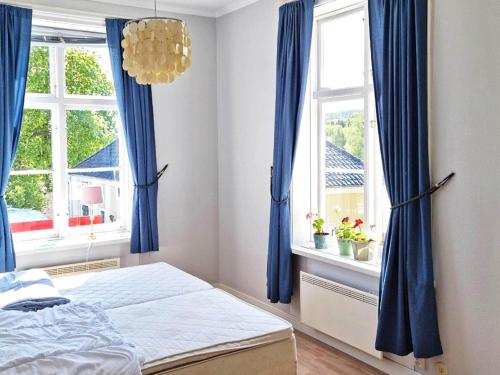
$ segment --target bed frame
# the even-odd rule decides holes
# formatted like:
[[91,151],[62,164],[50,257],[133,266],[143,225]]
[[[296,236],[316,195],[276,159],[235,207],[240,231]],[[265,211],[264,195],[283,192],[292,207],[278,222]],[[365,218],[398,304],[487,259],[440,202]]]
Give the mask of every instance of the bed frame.
[[232,375],[236,374],[241,375],[297,375],[297,358],[295,336],[293,335],[288,339],[279,341],[269,344],[220,355],[212,358],[174,368],[167,369],[163,369],[161,364],[142,369],[143,375]]

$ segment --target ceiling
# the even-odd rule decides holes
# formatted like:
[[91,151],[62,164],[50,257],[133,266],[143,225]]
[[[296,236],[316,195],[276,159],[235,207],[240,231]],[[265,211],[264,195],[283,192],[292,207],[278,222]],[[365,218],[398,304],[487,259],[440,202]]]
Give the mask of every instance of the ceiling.
[[[177,13],[197,15],[211,17],[218,17],[248,5],[258,0],[157,0],[157,7],[158,11],[173,12]],[[106,3],[129,6],[147,9],[153,9],[154,5],[154,0],[90,0],[93,1],[97,1],[102,3]]]

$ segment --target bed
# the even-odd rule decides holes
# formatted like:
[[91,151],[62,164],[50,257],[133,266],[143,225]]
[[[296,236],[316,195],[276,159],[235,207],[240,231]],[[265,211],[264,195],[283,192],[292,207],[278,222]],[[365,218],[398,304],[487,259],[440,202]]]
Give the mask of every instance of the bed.
[[198,375],[224,374],[296,374],[296,349],[292,326],[288,322],[243,301],[199,279],[165,263],[156,264],[57,278],[54,283],[62,295],[76,302],[99,304],[105,308],[115,327],[125,338],[134,344],[139,356],[143,359],[142,374]]

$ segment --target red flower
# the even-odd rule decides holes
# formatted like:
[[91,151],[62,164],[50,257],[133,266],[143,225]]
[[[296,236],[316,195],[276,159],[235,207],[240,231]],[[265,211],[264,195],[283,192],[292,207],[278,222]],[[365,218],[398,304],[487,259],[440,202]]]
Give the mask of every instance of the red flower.
[[349,222],[349,217],[344,217],[341,222],[343,223],[341,224],[344,224],[348,222]]
[[354,228],[356,228],[364,223],[363,222],[362,220],[358,218],[359,219],[356,219],[354,224],[353,227]]

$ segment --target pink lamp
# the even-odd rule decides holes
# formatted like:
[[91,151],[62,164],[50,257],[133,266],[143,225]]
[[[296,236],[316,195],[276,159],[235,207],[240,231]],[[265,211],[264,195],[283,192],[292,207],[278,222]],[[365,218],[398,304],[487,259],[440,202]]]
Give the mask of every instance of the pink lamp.
[[93,223],[94,219],[93,210],[93,205],[103,203],[102,187],[98,186],[84,186],[82,189],[82,193],[80,203],[90,206],[90,215],[91,231],[90,229],[89,239],[94,240],[96,236],[93,230]]

